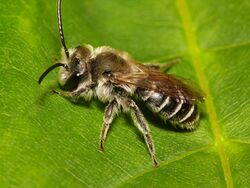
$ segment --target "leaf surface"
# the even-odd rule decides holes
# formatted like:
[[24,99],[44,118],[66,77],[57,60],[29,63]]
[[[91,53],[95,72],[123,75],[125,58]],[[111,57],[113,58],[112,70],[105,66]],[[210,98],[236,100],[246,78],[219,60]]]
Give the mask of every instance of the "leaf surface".
[[137,60],[143,62],[164,62],[173,57],[181,57],[183,61],[172,69],[171,73],[194,80],[206,94],[206,103],[201,105],[202,116],[199,128],[192,132],[179,132],[172,129],[170,124],[161,121],[141,104],[139,104],[149,123],[156,148],[157,156],[161,164],[159,168],[153,167],[143,139],[128,114],[122,114],[114,120],[106,142],[104,154],[98,151],[98,142],[105,105],[96,100],[88,104],[75,104],[59,96],[50,94],[50,90],[57,87],[57,71],[51,72],[40,87],[37,83],[38,78],[45,69],[60,58],[60,44],[57,30],[56,9],[56,2],[48,1],[15,0],[0,3],[0,106],[0,187],[170,187],[248,187],[250,183],[249,175],[250,171],[250,98],[250,18],[249,13],[250,5],[248,0],[237,1],[193,0],[162,0],[154,1],[148,0],[128,1],[116,0],[85,0],[63,1],[62,10],[65,36],[68,47],[73,47],[85,43],[97,46],[107,45],[128,52]]

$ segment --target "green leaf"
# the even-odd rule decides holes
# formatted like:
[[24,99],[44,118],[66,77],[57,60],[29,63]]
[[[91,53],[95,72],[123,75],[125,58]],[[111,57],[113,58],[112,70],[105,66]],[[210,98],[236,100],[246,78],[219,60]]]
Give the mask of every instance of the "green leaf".
[[90,1],[86,0],[63,0],[62,10],[65,36],[67,45],[73,47],[83,43],[89,43],[95,46],[107,45],[128,52],[137,60],[142,62],[157,61],[163,62],[172,57],[181,57],[184,61],[174,67],[170,72],[196,81],[207,96],[205,104],[201,104],[202,117],[199,128],[192,132],[178,132],[173,130],[169,124],[165,124],[147,109],[142,109],[149,123],[156,148],[157,156],[161,164],[159,168],[154,168],[141,135],[134,125],[129,114],[121,114],[113,123],[106,142],[104,154],[98,151],[98,142],[105,105],[96,100],[88,104],[75,104],[59,96],[50,94],[50,89],[58,87],[56,70],[48,75],[41,86],[36,83],[42,72],[60,58],[60,44],[57,30],[56,9],[56,2],[48,1],[15,0],[0,2],[0,103],[1,107],[0,118],[0,187],[146,187],[249,187],[250,183],[250,98],[250,30],[249,1],[217,0],[156,0],[111,0],[107,1],[101,0]]

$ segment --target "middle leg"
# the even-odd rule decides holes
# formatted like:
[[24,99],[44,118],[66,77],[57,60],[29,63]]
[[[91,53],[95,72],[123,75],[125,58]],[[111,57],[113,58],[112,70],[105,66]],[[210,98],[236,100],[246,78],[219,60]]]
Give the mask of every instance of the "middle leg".
[[115,115],[118,109],[117,110],[118,106],[117,108],[117,103],[114,99],[113,101],[109,103],[105,110],[103,120],[102,130],[100,135],[99,144],[99,148],[102,152],[104,149],[104,144],[108,131]]

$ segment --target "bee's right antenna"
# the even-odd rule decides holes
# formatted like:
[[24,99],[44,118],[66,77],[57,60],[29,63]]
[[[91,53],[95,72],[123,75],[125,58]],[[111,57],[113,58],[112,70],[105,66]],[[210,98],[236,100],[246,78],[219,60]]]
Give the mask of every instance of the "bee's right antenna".
[[58,0],[57,3],[57,12],[58,24],[58,28],[61,42],[65,52],[67,58],[69,58],[69,53],[65,43],[63,29],[62,24],[61,9],[61,0]]

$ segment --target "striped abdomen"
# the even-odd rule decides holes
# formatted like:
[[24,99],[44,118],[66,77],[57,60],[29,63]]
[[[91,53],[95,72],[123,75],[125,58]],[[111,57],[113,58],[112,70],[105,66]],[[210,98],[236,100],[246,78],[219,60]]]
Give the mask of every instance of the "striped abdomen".
[[196,104],[192,104],[187,102],[187,101],[175,99],[171,97],[163,95],[163,94],[156,92],[138,88],[136,91],[137,95],[154,111],[160,114],[160,115],[163,119],[167,119],[171,121],[174,124],[183,129],[191,130],[196,128],[199,117],[198,109]]

